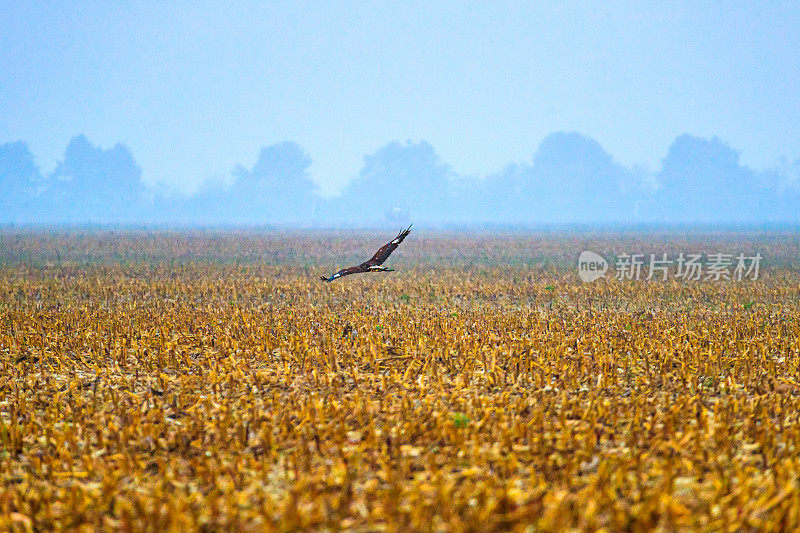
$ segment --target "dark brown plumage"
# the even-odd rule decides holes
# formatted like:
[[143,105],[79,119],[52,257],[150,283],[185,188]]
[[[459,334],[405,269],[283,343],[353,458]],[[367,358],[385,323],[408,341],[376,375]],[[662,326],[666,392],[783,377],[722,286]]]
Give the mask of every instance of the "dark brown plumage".
[[392,269],[381,266],[392,253],[410,232],[411,225],[399,233],[394,239],[383,246],[375,253],[371,259],[358,265],[340,270],[328,278],[322,276],[320,279],[327,282],[331,282],[340,277],[352,274],[371,272],[381,272],[394,271]]

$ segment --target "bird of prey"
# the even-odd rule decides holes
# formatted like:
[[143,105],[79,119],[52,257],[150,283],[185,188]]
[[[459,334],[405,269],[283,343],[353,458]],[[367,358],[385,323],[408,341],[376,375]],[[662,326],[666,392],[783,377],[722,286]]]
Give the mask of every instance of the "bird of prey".
[[321,275],[320,279],[327,282],[331,282],[340,277],[352,274],[371,272],[384,272],[393,271],[394,269],[381,266],[392,253],[410,232],[411,226],[402,231],[391,241],[383,246],[375,253],[371,259],[356,266],[342,269],[327,278]]

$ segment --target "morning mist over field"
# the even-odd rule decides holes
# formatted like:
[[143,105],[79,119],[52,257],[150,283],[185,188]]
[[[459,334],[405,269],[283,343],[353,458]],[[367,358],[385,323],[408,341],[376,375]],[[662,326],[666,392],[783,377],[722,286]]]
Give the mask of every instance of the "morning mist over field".
[[795,223],[800,221],[800,181],[796,178],[800,162],[766,171],[753,169],[741,163],[739,152],[719,139],[682,135],[674,140],[655,173],[620,165],[596,140],[576,132],[556,132],[545,137],[529,160],[513,163],[490,175],[478,177],[460,175],[444,162],[429,142],[390,142],[364,158],[363,169],[336,195],[323,196],[308,172],[312,159],[298,144],[288,141],[261,148],[253,165],[236,165],[227,182],[204,183],[193,193],[168,192],[147,184],[131,151],[123,143],[106,150],[91,143],[84,135],[73,137],[54,171],[43,176],[25,142],[7,143],[0,147],[0,168],[3,222],[30,223],[136,223],[230,225],[375,225],[413,221],[440,224],[699,223]]
[[484,0],[98,1],[0,2],[0,531],[438,531],[800,531],[800,11],[798,1],[661,1]]
[[478,3],[298,4],[241,4],[237,10],[209,4],[65,4],[41,8],[7,3],[0,11],[0,224],[69,224],[250,225],[365,227],[406,223],[451,225],[624,224],[799,224],[800,218],[800,47],[794,37],[800,18],[792,3],[713,5],[661,3],[632,9],[621,2],[595,8],[579,4],[500,5]]

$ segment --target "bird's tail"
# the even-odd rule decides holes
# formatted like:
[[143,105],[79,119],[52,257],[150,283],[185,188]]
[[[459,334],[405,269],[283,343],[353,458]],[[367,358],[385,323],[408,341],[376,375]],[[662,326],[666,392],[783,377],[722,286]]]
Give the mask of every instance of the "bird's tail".
[[319,276],[321,277],[319,279],[323,281],[329,282],[331,281],[330,279],[323,276]]

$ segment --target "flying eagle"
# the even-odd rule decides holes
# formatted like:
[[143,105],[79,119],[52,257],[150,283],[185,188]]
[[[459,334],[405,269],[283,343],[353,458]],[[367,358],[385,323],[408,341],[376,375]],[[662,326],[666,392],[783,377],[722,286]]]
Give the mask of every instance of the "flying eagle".
[[410,232],[411,226],[402,231],[391,241],[383,246],[375,253],[371,259],[358,265],[340,270],[328,278],[321,276],[320,279],[327,282],[331,282],[340,277],[352,274],[371,272],[384,272],[393,271],[394,269],[381,266],[384,262],[392,253]]

